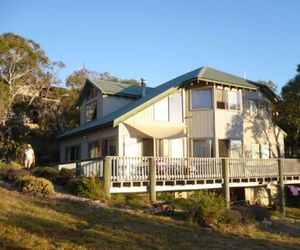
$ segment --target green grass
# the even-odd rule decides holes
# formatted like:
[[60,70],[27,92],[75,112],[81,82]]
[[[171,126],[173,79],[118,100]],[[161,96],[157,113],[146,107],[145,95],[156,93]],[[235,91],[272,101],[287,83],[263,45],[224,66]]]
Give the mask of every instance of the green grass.
[[[120,211],[92,206],[85,202],[78,202],[60,199],[53,197],[36,197],[0,188],[0,249],[102,249],[229,249],[300,249],[300,237],[275,229],[269,230],[257,225],[233,227],[222,227],[215,231],[192,225],[188,225],[183,221],[170,218],[143,214],[124,213]],[[300,230],[300,224],[295,224],[298,230]]]

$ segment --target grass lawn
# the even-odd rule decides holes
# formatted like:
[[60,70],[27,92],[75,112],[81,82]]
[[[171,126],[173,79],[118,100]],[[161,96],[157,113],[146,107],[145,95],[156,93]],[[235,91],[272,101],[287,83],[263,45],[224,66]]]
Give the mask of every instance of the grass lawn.
[[300,209],[287,210],[294,218],[284,221],[278,218],[273,226],[266,228],[259,225],[222,226],[216,231],[186,224],[184,221],[176,220],[167,217],[144,214],[135,214],[103,208],[95,208],[84,202],[78,202],[50,197],[43,198],[26,195],[0,188],[0,249],[110,249],[239,249],[300,249],[300,222],[294,219],[300,219]]

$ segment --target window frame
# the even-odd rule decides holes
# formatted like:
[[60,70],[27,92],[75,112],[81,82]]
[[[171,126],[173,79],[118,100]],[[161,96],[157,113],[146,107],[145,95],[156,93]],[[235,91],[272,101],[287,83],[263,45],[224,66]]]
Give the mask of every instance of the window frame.
[[[73,145],[67,146],[65,149],[65,156],[66,162],[70,162],[77,161],[81,159],[81,144],[75,144]],[[73,160],[72,158],[72,148],[74,148],[74,153],[75,155]],[[67,152],[70,151],[69,153]],[[70,157],[67,156],[69,155]],[[77,151],[78,149],[78,153]]]
[[[97,102],[96,100],[94,101],[88,102],[85,106],[85,118],[86,122],[90,122],[97,119]],[[92,116],[91,119],[88,120],[88,116],[87,114],[89,105],[90,107],[91,105],[95,105],[94,111]]]
[[[195,138],[191,139],[191,147],[192,157],[203,158],[212,158],[213,156],[213,138],[209,138],[211,137],[207,138]],[[209,146],[210,144],[209,156],[195,156],[194,153],[195,153],[194,150],[194,142],[199,141],[205,141],[205,144],[208,140],[210,141]]]
[[[208,87],[206,88],[196,88],[190,89],[190,95],[189,93],[190,99],[190,110],[194,111],[199,110],[212,110],[213,108],[213,89],[212,87]],[[193,91],[210,91],[210,107],[196,108],[193,107]]]

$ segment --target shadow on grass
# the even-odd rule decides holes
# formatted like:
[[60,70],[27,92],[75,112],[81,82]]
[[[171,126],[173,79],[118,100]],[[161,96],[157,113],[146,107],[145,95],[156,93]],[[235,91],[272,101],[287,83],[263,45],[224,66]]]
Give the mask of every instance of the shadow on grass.
[[[256,239],[244,236],[236,235],[229,233],[213,232],[212,230],[189,226],[179,221],[174,221],[169,219],[157,218],[153,216],[128,214],[118,211],[100,208],[92,208],[87,204],[79,201],[43,199],[33,197],[23,202],[28,202],[39,209],[45,216],[33,214],[17,213],[8,214],[6,219],[1,218],[2,224],[9,226],[22,228],[29,232],[40,236],[46,238],[59,248],[59,242],[69,242],[76,246],[82,246],[88,248],[112,248],[165,249],[240,249],[299,249],[300,245],[294,245],[287,243],[276,242],[269,239]],[[18,248],[19,242],[13,242],[12,246]],[[2,237],[4,244],[9,244],[4,237]],[[20,195],[21,201],[26,199]]]

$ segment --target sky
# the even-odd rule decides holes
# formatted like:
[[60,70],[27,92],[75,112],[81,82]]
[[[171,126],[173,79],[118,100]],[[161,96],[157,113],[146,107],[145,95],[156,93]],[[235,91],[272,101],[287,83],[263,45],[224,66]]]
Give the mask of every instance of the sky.
[[31,39],[40,44],[52,61],[63,61],[66,67],[58,73],[63,83],[67,76],[84,65],[86,68],[100,72],[108,72],[123,79],[135,79],[146,78],[148,86],[156,86],[182,74],[203,66],[207,66],[253,80],[271,80],[277,84],[280,89],[287,81],[295,76],[297,66],[300,62],[300,0],[212,0],[208,1],[196,0],[118,0],[102,1],[86,0],[82,1],[76,0],[0,0],[0,33],[12,32]]

